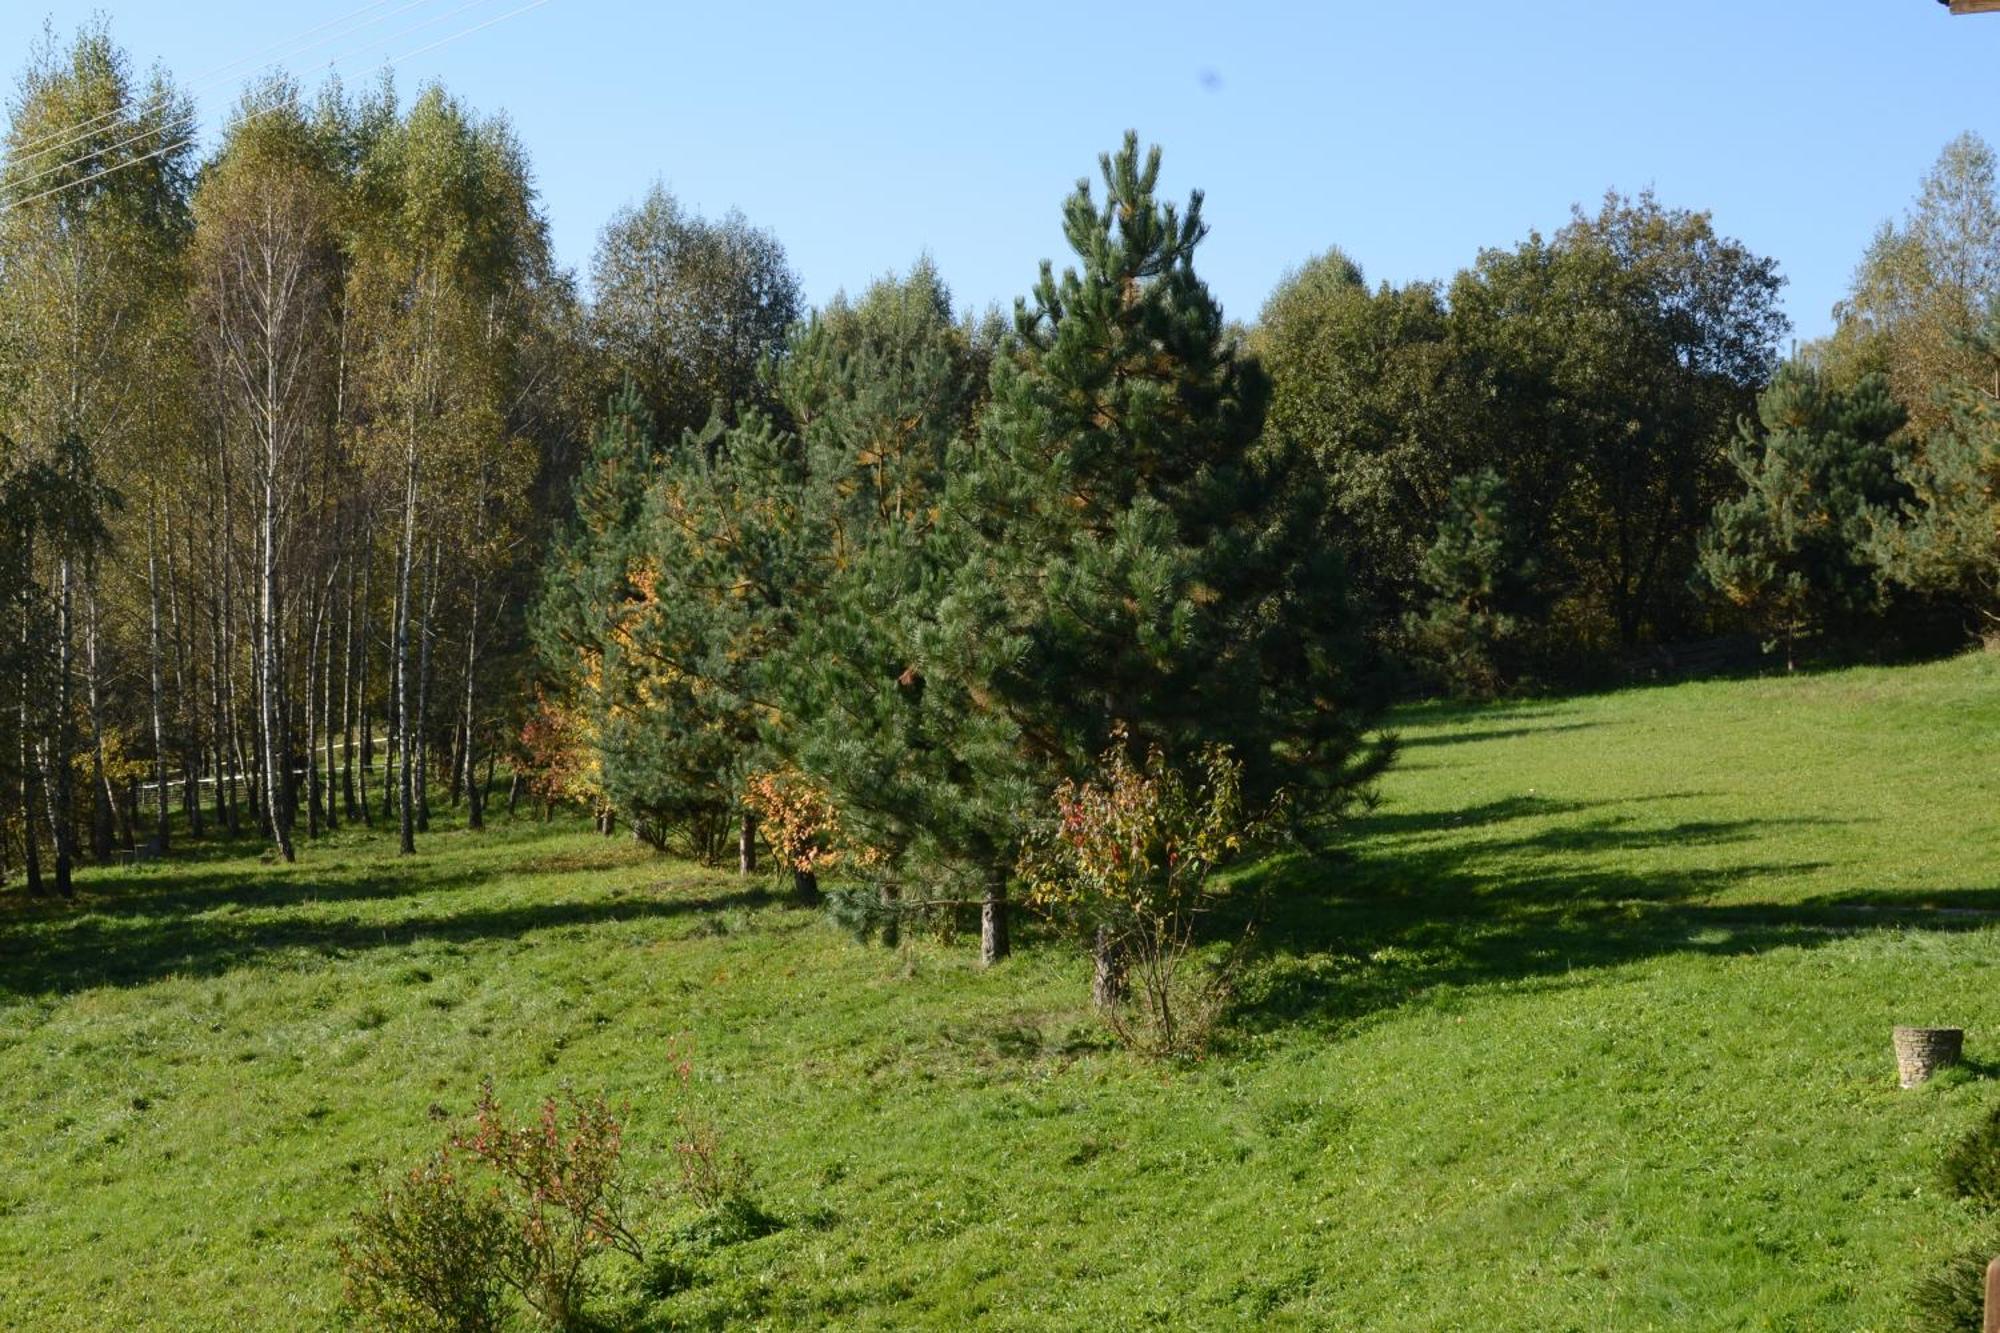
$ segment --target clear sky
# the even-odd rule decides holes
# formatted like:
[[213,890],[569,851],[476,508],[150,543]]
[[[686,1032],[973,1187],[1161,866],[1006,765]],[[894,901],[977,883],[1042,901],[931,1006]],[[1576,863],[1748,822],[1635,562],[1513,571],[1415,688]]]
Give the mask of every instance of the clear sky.
[[[553,0],[406,62],[396,72],[406,90],[436,76],[483,110],[506,110],[532,155],[561,260],[584,271],[600,226],[656,178],[705,213],[736,207],[781,239],[815,303],[930,251],[963,304],[1009,303],[1031,285],[1039,258],[1060,255],[1059,200],[1128,126],[1164,146],[1167,190],[1205,189],[1213,233],[1200,266],[1232,316],[1251,318],[1287,267],[1338,243],[1377,281],[1449,276],[1477,253],[1562,224],[1572,203],[1652,186],[1666,204],[1712,210],[1720,230],[1779,260],[1798,337],[1821,334],[1874,227],[1903,209],[1946,140],[1969,128],[2000,142],[2000,14],[1951,18],[1935,0],[1452,0],[1294,3],[871,3],[867,0],[743,3]],[[64,33],[98,9],[139,64],[162,60],[184,83],[357,10],[359,0],[0,0],[0,58],[11,83],[45,18]],[[352,82],[384,61],[518,8],[525,0],[384,0],[360,17],[393,16],[287,62],[310,83],[335,59]],[[219,85],[199,92],[209,134],[234,93]]]

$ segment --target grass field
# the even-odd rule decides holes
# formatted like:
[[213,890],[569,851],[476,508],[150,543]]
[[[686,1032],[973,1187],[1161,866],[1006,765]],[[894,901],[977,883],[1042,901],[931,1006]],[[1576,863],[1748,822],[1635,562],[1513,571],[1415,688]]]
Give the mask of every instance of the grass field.
[[[416,858],[396,859],[388,836],[347,830],[280,869],[245,849],[185,852],[167,866],[85,874],[78,907],[0,904],[0,1327],[297,1329],[340,1323],[333,1241],[384,1165],[406,1165],[441,1137],[433,1106],[463,1112],[486,1074],[515,1108],[565,1083],[632,1102],[632,1151],[641,1172],[666,1177],[674,1038],[693,1051],[696,1095],[753,1165],[774,1232],[729,1244],[705,1235],[668,1199],[645,1209],[660,1261],[648,1281],[606,1292],[605,1311],[642,1326],[1304,1327],[1354,1329],[1867,1329],[1900,1327],[1909,1279],[1974,1234],[1979,1220],[1935,1183],[1941,1151],[2000,1097],[2000,909],[2000,654],[1917,667],[1649,689],[1569,700],[1405,711],[1403,759],[1338,861],[1288,860],[1257,872],[1278,904],[1224,1051],[1191,1068],[1151,1066],[1110,1048],[1085,1015],[1086,966],[1046,941],[982,975],[965,941],[868,948],[734,876],[695,870],[565,824],[507,823],[474,835],[443,821]],[[1889,1026],[1942,1021],[1967,1027],[1969,1064],[1921,1091],[1895,1089]]]

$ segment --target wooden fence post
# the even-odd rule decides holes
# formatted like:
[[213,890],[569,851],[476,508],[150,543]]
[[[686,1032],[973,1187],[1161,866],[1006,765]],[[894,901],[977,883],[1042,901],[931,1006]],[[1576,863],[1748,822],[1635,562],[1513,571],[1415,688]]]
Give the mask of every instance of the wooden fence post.
[[1986,1271],[1983,1326],[1984,1333],[2000,1333],[2000,1258],[1995,1258],[1989,1264]]

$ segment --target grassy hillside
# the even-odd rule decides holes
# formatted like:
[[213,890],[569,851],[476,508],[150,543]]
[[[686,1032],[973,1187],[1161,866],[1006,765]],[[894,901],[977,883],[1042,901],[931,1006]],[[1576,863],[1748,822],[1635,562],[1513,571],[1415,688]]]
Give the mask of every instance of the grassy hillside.
[[[1929,666],[1635,691],[1568,701],[1406,712],[1404,760],[1338,862],[1294,860],[1259,871],[1280,902],[1228,1049],[1193,1069],[1153,1067],[1108,1048],[1083,1013],[1085,966],[1045,943],[982,976],[964,942],[868,948],[752,887],[559,824],[438,832],[401,860],[386,836],[347,831],[283,869],[241,851],[86,877],[79,908],[0,905],[0,1327],[295,1329],[339,1322],[331,1243],[383,1164],[406,1164],[440,1138],[434,1108],[464,1111],[487,1074],[514,1107],[564,1083],[630,1100],[640,1167],[664,1177],[674,1038],[693,1051],[696,1093],[752,1163],[777,1231],[737,1244],[704,1239],[668,1199],[650,1205],[657,1295],[613,1291],[605,1304],[657,1325],[1108,1327],[1272,1324],[1379,1329],[1865,1329],[1897,1326],[1908,1278],[1977,1230],[1933,1178],[1944,1146],[2000,1097],[2000,834],[2000,655]],[[1897,1092],[1887,1034],[1894,1022],[1962,1023],[1973,1063],[1925,1090]]]

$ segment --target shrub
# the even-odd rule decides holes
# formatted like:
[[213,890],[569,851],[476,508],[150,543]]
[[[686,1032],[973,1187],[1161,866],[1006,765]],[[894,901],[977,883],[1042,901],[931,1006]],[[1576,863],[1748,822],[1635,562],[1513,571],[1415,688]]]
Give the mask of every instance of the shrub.
[[483,1088],[471,1131],[453,1134],[442,1151],[355,1218],[357,1237],[339,1246],[350,1305],[365,1316],[394,1329],[466,1331],[497,1328],[504,1318],[503,1287],[517,1294],[544,1328],[564,1330],[582,1327],[595,1258],[611,1250],[641,1261],[644,1253],[625,1215],[622,1125],[602,1098],[545,1099],[535,1121],[510,1125],[489,1083]]
[[1201,753],[1198,778],[1190,782],[1154,748],[1141,768],[1131,764],[1121,731],[1092,782],[1065,781],[1054,794],[1052,814],[1030,835],[1020,867],[1030,886],[1030,900],[1090,947],[1096,962],[1095,1001],[1123,1043],[1155,1055],[1188,1055],[1204,1049],[1230,994],[1234,949],[1211,961],[1200,950],[1202,924],[1217,904],[1210,880],[1215,869],[1243,853],[1277,825],[1272,812],[1253,817],[1242,802],[1241,766],[1224,747],[1210,746]]
[[770,1229],[770,1218],[754,1200],[754,1180],[747,1160],[738,1152],[726,1146],[717,1124],[692,1103],[692,1061],[676,1043],[670,1053],[680,1085],[680,1103],[676,1111],[675,1157],[678,1165],[680,1193],[729,1234],[761,1234]]
[[505,1289],[496,1260],[509,1243],[509,1223],[496,1199],[469,1189],[449,1148],[411,1170],[396,1186],[384,1189],[373,1207],[354,1214],[355,1236],[337,1243],[348,1305],[372,1325],[414,1333],[483,1333],[503,1326]]
[[543,806],[545,817],[559,804],[574,803],[590,808],[602,818],[605,806],[601,767],[596,754],[597,737],[589,719],[579,710],[551,698],[538,689],[532,710],[519,735],[521,768],[532,796]]
[[819,895],[818,876],[844,861],[866,867],[876,865],[882,857],[874,849],[854,846],[845,838],[839,814],[822,788],[794,769],[754,774],[747,782],[743,797],[745,806],[758,817],[779,868],[792,872],[798,897],[816,903]]
[[1997,1106],[1976,1126],[1948,1149],[1940,1168],[1943,1185],[1957,1196],[1973,1200],[1987,1209],[2000,1208],[2000,1106]]
[[1978,1333],[1983,1327],[1983,1300],[1986,1268],[1991,1259],[2000,1253],[2000,1231],[1989,1229],[1983,1243],[1954,1253],[1914,1283],[1909,1298],[1910,1328],[1916,1333]]
[[[1911,1327],[1920,1330],[1980,1330],[1983,1326],[1983,1299],[1986,1266],[2000,1251],[2000,1223],[1989,1221],[1977,1244],[1953,1254],[1924,1275],[1913,1285],[1910,1297]],[[2000,1107],[1995,1107],[1975,1126],[1949,1147],[1940,1165],[1941,1182],[1947,1190],[1988,1212],[2000,1208]]]
[[642,1261],[643,1251],[626,1218],[622,1170],[623,1129],[603,1098],[569,1098],[567,1109],[546,1098],[534,1123],[509,1126],[489,1083],[483,1088],[472,1133],[454,1136],[453,1146],[482,1162],[499,1181],[497,1194],[512,1225],[509,1247],[501,1256],[502,1275],[549,1328],[568,1329],[578,1325],[590,1287],[590,1261],[609,1249]]

